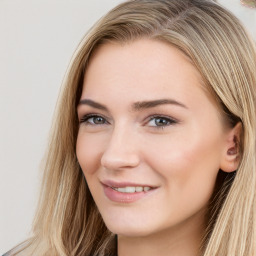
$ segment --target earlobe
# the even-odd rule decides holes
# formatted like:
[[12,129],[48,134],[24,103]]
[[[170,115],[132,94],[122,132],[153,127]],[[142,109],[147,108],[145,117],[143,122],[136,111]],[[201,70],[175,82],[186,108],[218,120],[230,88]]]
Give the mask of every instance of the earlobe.
[[229,130],[227,134],[226,141],[224,149],[223,156],[220,168],[222,170],[225,172],[231,172],[236,171],[239,165],[240,161],[241,142],[242,126],[241,122],[238,122],[233,128]]

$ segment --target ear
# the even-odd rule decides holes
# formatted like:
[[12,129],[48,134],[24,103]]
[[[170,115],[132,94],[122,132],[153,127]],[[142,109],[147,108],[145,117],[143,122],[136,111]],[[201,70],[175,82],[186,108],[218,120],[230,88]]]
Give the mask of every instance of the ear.
[[236,171],[239,165],[240,161],[240,157],[241,150],[240,146],[242,130],[242,126],[241,122],[238,122],[235,126],[227,131],[226,140],[224,146],[224,148],[220,166],[220,169],[225,172],[231,172]]

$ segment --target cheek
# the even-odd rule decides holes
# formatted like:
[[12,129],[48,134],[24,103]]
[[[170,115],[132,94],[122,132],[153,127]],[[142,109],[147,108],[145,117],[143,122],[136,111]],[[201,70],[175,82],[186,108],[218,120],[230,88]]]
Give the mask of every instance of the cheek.
[[[215,184],[216,178],[219,168],[218,153],[215,154],[211,152],[211,148],[201,143],[191,142],[190,143],[179,140],[173,148],[168,145],[162,147],[162,150],[156,150],[154,154],[150,154],[150,165],[159,176],[162,181],[165,193],[165,198],[169,198],[167,201],[172,202],[176,209],[180,209],[178,215],[182,216],[184,215],[189,216],[201,209],[205,208],[211,198]],[[171,210],[169,214],[173,214],[173,210]]]
[[76,149],[77,158],[80,165],[85,175],[90,174],[94,174],[96,171],[100,166],[100,162],[102,154],[103,142],[103,140],[96,136],[93,136],[79,132],[77,140]]
[[193,133],[183,133],[183,136],[179,136],[178,134],[171,136],[168,138],[162,138],[162,140],[154,143],[154,148],[148,144],[145,148],[148,151],[147,160],[155,171],[157,172],[162,179],[164,184],[173,191],[173,195],[182,194],[189,191],[205,191],[206,193],[210,193],[214,187],[216,176],[219,170],[221,153],[221,139],[217,136],[214,138],[213,136],[193,135]]

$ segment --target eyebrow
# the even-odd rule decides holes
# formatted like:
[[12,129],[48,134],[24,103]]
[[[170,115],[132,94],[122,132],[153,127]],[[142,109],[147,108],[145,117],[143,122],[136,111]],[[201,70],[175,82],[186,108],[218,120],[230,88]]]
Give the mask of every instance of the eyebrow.
[[95,108],[103,110],[108,111],[107,107],[105,105],[101,104],[89,99],[84,99],[80,100],[80,101],[78,105],[88,105]]
[[148,101],[136,102],[134,103],[132,108],[137,111],[142,109],[146,109],[155,107],[161,105],[169,104],[174,105],[185,108],[188,108],[185,105],[173,99],[160,99],[156,100]]
[[[187,106],[173,99],[157,99],[159,100],[154,100],[146,101],[136,102],[132,104],[132,110],[134,111],[138,111],[144,109],[152,108],[160,105],[164,105],[169,104],[174,105],[188,109],[187,108]],[[108,108],[104,105],[89,99],[82,99],[81,101],[80,99],[79,105],[88,105],[94,108],[100,109],[106,111],[108,111]]]

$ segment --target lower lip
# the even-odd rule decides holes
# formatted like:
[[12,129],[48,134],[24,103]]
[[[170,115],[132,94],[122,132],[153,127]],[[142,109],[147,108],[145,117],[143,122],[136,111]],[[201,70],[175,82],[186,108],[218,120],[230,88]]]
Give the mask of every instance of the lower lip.
[[148,191],[139,192],[131,193],[126,193],[120,192],[115,190],[110,187],[103,185],[104,191],[105,194],[107,198],[114,202],[123,203],[131,203],[141,199],[151,194],[157,189],[152,189]]

